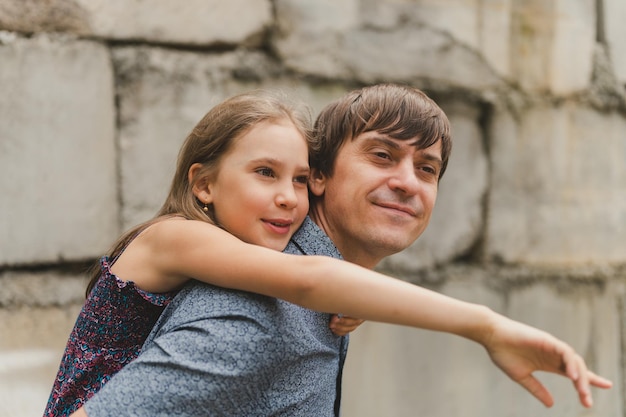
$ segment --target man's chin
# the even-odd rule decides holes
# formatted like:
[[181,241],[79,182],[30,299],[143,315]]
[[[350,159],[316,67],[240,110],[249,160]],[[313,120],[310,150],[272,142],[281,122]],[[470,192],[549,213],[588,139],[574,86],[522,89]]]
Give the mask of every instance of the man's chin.
[[386,257],[395,254],[404,250],[410,246],[415,242],[416,238],[414,239],[410,236],[404,236],[400,239],[396,233],[396,235],[389,233],[388,235],[382,236],[378,239],[373,239],[375,243],[379,250],[381,257]]

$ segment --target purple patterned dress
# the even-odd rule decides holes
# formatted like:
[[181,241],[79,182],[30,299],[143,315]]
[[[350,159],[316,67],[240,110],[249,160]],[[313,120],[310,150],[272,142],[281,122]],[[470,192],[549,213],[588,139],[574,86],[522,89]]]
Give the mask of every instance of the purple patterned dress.
[[113,263],[106,256],[100,259],[101,272],[98,280],[88,297],[78,317],[70,336],[44,413],[45,417],[68,416],[80,407],[99,390],[116,373],[124,366],[137,357],[144,342],[164,308],[177,292],[157,294],[148,293],[136,287],[132,281],[124,282],[110,272],[110,268]]

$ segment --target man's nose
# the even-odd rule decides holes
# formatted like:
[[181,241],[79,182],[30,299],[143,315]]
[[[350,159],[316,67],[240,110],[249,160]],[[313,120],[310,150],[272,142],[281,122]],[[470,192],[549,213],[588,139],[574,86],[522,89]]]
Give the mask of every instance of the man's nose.
[[401,192],[407,195],[413,195],[417,193],[421,182],[417,176],[413,161],[413,160],[406,159],[397,164],[392,173],[392,175],[388,182],[390,188],[394,191]]

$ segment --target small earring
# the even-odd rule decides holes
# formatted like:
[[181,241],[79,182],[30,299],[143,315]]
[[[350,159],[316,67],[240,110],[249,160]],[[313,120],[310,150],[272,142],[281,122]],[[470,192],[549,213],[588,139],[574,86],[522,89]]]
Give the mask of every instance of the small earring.
[[204,203],[202,210],[206,213],[209,211],[208,204],[209,203]]

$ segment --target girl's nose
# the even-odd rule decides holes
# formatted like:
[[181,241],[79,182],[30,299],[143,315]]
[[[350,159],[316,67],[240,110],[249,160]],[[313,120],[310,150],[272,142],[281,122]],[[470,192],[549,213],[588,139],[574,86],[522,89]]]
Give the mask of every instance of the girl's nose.
[[289,181],[289,184],[282,187],[277,194],[276,199],[276,204],[281,207],[286,208],[293,208],[297,206],[298,202],[297,194],[296,194],[293,183]]

